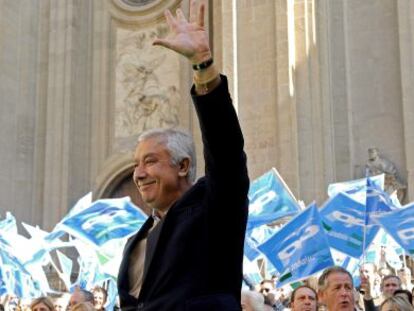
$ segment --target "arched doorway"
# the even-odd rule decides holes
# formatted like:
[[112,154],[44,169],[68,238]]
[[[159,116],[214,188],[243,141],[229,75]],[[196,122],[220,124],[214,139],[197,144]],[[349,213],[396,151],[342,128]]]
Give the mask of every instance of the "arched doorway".
[[132,172],[126,176],[114,185],[111,186],[112,191],[108,192],[107,198],[118,198],[122,197],[129,196],[134,204],[142,209],[147,215],[151,215],[151,210],[145,206],[133,180],[132,176]]
[[103,165],[103,169],[97,178],[95,188],[93,192],[93,196],[94,200],[105,198],[117,198],[127,196],[129,196],[134,204],[140,208],[148,215],[150,215],[152,211],[144,204],[134,183],[132,177],[134,166],[133,155],[129,153],[119,155],[115,156],[110,159]]

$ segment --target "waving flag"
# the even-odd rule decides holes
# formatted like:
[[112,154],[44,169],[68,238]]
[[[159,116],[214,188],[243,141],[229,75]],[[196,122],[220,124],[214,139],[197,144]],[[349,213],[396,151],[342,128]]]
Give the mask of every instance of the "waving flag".
[[[358,179],[342,182],[330,184],[328,187],[328,195],[331,199],[334,196],[339,193],[346,193],[350,197],[364,205],[366,201],[367,182],[367,178]],[[370,177],[371,183],[379,189],[384,190],[384,182],[385,174]]]
[[346,254],[355,258],[359,258],[363,254],[364,234],[365,231],[365,247],[369,246],[377,233],[379,229],[377,226],[364,228],[365,222],[365,205],[360,203],[343,193],[338,193],[324,204],[320,212],[322,220],[322,224],[326,232],[330,246]]
[[261,252],[257,249],[258,245],[263,243],[275,233],[279,229],[266,225],[261,225],[263,226],[256,227],[249,231],[246,231],[246,234],[244,246],[244,253],[247,258],[251,261],[255,260],[257,258],[261,255]]
[[385,212],[389,212],[396,208],[391,200],[389,195],[376,185],[370,177],[368,177],[367,180],[366,203],[366,221],[365,219],[366,224],[376,224],[372,220],[372,216],[379,215]]
[[315,204],[313,204],[294,218],[263,244],[259,246],[259,250],[261,250],[280,273],[278,281],[278,287],[309,276],[327,267],[334,265],[327,240],[321,224],[319,213]]
[[39,296],[41,292],[37,284],[33,279],[22,263],[20,259],[13,254],[13,250],[17,247],[13,247],[10,243],[0,236],[0,279],[2,279],[0,291],[14,294],[21,297],[33,298]]
[[118,199],[104,199],[95,201],[90,206],[75,214],[62,220],[55,228],[57,230],[62,230],[74,236],[97,246],[101,246],[109,240],[128,236],[138,231],[147,218],[145,214],[131,202],[130,197],[125,197]]
[[300,212],[300,208],[295,198],[275,168],[274,168],[257,179],[250,185],[249,194],[249,207],[248,230],[261,225],[270,223],[283,217],[295,215]]
[[407,251],[410,255],[414,255],[414,203],[410,203],[402,208],[385,214],[375,216],[376,221],[381,224],[385,231],[392,236],[397,243]]
[[12,234],[17,234],[17,229],[15,217],[9,212],[6,212],[6,218],[2,220],[0,220],[0,233],[4,233],[3,234],[6,232]]

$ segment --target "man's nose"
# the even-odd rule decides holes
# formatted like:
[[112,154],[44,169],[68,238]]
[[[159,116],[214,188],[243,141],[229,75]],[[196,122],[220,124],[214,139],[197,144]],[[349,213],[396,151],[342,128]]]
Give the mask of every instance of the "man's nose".
[[134,178],[135,183],[140,179],[144,177],[146,173],[144,168],[142,167],[144,166],[136,165],[134,169],[133,176],[133,180]]

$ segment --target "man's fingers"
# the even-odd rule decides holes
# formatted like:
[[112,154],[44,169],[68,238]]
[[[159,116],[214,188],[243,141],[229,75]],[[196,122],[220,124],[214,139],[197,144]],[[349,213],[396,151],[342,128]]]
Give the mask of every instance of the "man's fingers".
[[171,10],[166,10],[164,13],[164,15],[166,19],[167,24],[169,25],[170,29],[175,29],[177,23],[175,19],[170,11]]
[[153,42],[152,44],[158,46],[162,46],[167,48],[171,48],[171,44],[169,40],[160,38],[156,38]]
[[189,3],[190,3],[189,12],[189,22],[191,23],[195,23],[197,18],[196,1],[194,0],[190,0]]
[[198,19],[197,23],[200,27],[204,27],[205,13],[205,5],[203,2],[200,6],[198,17]]
[[179,48],[171,41],[168,39],[164,39],[158,38],[154,40],[152,44],[155,46],[161,46],[169,49],[181,54],[181,52]]
[[186,21],[186,19],[183,12],[179,7],[176,11],[177,19],[177,20],[182,21]]

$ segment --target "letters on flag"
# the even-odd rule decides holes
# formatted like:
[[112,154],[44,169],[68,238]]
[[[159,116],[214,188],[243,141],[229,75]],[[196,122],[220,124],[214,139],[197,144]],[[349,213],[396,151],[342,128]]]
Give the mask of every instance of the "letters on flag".
[[327,240],[321,225],[319,213],[315,204],[313,204],[294,218],[264,243],[258,247],[280,273],[277,286],[281,286],[296,281],[309,276],[327,267],[334,265]]
[[381,224],[385,231],[392,236],[397,243],[407,251],[410,255],[414,255],[414,202],[405,206],[401,209],[395,210],[375,217],[376,221]]
[[59,230],[63,230],[72,235],[83,240],[91,243],[97,246],[101,246],[109,240],[128,236],[138,231],[147,218],[145,214],[131,202],[130,197],[125,197],[118,199],[104,199],[93,202],[91,206],[65,219],[57,225],[55,229]]
[[365,205],[358,202],[344,193],[338,193],[332,198],[331,198],[325,203],[320,212],[322,223],[328,238],[329,245],[334,248],[346,254],[355,258],[359,258],[363,254],[364,238],[365,233],[365,249],[372,241],[380,228],[376,227],[368,226],[364,229],[365,219]]
[[300,212],[300,208],[295,198],[275,168],[274,168],[257,179],[250,185],[249,194],[249,207],[248,230],[261,225],[270,223],[285,216],[293,216]]

